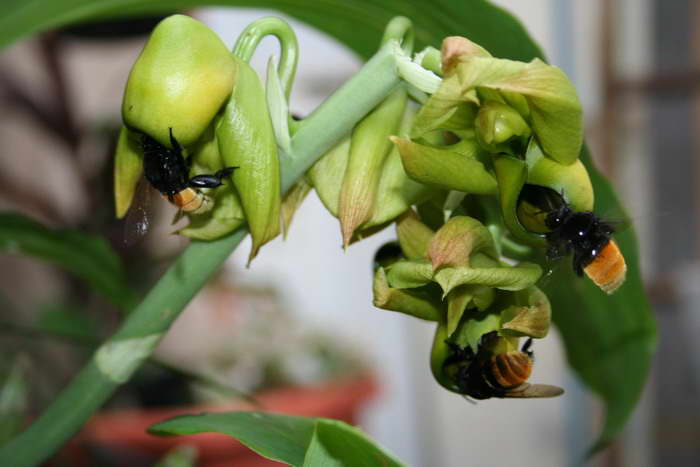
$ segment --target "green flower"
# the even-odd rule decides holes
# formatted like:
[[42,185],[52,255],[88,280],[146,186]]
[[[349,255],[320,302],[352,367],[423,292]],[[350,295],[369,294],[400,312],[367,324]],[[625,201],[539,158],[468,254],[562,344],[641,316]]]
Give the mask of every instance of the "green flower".
[[180,144],[186,147],[195,143],[210,124],[231,93],[237,75],[237,65],[232,55],[217,35],[209,28],[188,16],[173,15],[160,22],[154,30],[132,69],[126,86],[122,107],[122,118],[127,127],[147,134],[165,146],[170,147],[169,132],[170,128]]

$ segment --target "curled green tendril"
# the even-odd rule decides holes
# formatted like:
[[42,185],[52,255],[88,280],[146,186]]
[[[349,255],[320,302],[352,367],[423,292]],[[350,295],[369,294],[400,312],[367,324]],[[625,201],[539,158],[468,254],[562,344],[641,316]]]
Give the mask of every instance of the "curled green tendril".
[[278,73],[283,86],[286,97],[289,98],[296,71],[299,55],[297,38],[290,25],[278,17],[264,17],[250,24],[241,34],[234,45],[233,54],[245,61],[249,62],[258,45],[263,38],[269,35],[275,36],[280,41],[280,58],[278,66]]
[[384,33],[381,43],[383,46],[392,40],[397,40],[401,45],[402,51],[408,55],[412,54],[414,43],[414,33],[413,24],[410,19],[402,16],[399,16],[392,19],[387,26]]

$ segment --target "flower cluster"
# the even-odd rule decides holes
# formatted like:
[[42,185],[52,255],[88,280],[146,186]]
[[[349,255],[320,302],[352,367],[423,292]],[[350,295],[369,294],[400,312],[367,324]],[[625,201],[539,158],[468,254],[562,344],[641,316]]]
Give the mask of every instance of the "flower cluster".
[[[191,222],[179,233],[200,240],[214,240],[247,223],[253,239],[252,259],[262,245],[288,227],[295,210],[313,187],[329,212],[338,218],[344,247],[396,223],[398,245],[379,253],[374,278],[374,305],[438,323],[431,359],[434,378],[447,389],[474,397],[542,397],[560,394],[558,387],[526,384],[532,365],[531,339],[543,338],[549,330],[551,311],[546,295],[535,286],[542,274],[536,252],[545,248],[550,259],[572,254],[575,272],[586,272],[604,291],[611,293],[624,282],[625,262],[611,237],[613,227],[593,215],[594,195],[589,175],[578,157],[582,146],[582,111],[575,89],[561,70],[536,59],[527,63],[492,57],[485,49],[460,36],[445,39],[436,73],[420,82],[438,83],[431,90],[407,78],[361,120],[283,197],[280,188],[280,157],[290,156],[290,134],[299,123],[290,120],[286,104],[290,83],[284,89],[274,67],[269,67],[267,89],[240,53],[230,53],[212,31],[187,16],[175,15],[159,24],[135,64],[128,81],[122,108],[124,124],[116,154],[115,189],[118,216],[125,215],[141,173],[171,201],[189,200],[180,206]],[[418,68],[423,79],[428,72],[419,65],[438,51],[429,49],[411,61],[410,22],[402,17],[388,27],[384,42],[395,47],[398,69]],[[245,31],[238,43],[257,43]],[[293,80],[295,63],[284,79]]]
[[[243,60],[229,51],[218,36],[206,26],[187,16],[174,15],[161,22],[155,29],[132,69],[126,87],[122,108],[124,127],[116,152],[115,173],[115,191],[117,216],[122,217],[130,207],[136,186],[144,168],[142,140],[149,137],[166,150],[173,150],[176,143],[180,145],[188,166],[185,174],[175,174],[186,182],[173,183],[173,191],[194,188],[212,198],[208,208],[189,213],[190,224],[178,233],[194,239],[213,240],[231,232],[246,222],[253,238],[252,260],[262,245],[279,234],[281,202],[280,183],[280,168],[277,145],[266,102],[264,87],[257,73]],[[198,187],[186,181],[202,174],[215,174],[227,167],[236,168],[231,176],[233,184],[221,179],[222,186],[215,189]],[[169,179],[174,168],[157,160],[152,174],[146,173],[147,178]]]

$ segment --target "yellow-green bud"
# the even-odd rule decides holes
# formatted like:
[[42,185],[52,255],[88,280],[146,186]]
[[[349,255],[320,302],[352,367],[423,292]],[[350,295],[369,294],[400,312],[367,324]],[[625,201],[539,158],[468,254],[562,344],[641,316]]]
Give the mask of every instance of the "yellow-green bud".
[[484,148],[492,153],[507,153],[515,155],[522,155],[522,150],[526,148],[527,140],[531,133],[531,129],[518,112],[511,107],[502,103],[494,101],[489,101],[480,107],[475,123],[477,139]]
[[118,218],[124,217],[131,205],[138,183],[143,172],[143,162],[141,148],[137,136],[123,126],[120,132],[115,155],[114,178],[115,210]]
[[234,166],[239,167],[232,176],[241,201],[253,242],[249,262],[256,256],[260,247],[278,235],[280,230],[281,193],[280,176],[280,165],[275,137],[266,102],[264,88],[257,73],[244,61],[237,59],[238,63],[238,75],[233,92],[216,130],[216,135],[221,155],[226,166]]
[[154,30],[132,69],[127,83],[122,106],[122,116],[127,127],[147,134],[166,146],[170,147],[169,131],[170,127],[181,145],[188,146],[197,141],[231,93],[235,80],[237,68],[232,55],[218,36],[203,24],[185,15],[173,15],[160,22]]

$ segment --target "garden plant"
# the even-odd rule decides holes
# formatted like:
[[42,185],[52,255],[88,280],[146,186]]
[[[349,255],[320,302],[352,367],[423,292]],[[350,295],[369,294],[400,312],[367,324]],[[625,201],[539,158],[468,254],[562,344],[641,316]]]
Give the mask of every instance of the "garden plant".
[[[606,406],[605,423],[591,454],[606,446],[624,427],[644,387],[655,345],[655,328],[641,284],[634,228],[618,231],[596,213],[624,212],[611,187],[594,166],[583,139],[583,112],[574,86],[560,69],[550,65],[516,18],[487,1],[227,1],[31,0],[9,4],[0,20],[0,44],[5,45],[22,36],[78,22],[210,4],[271,7],[323,30],[367,60],[361,69],[308,116],[292,118],[289,100],[300,52],[293,29],[279,17],[260,18],[241,32],[231,52],[207,26],[184,14],[166,17],[153,31],[124,86],[121,131],[114,158],[114,192],[117,216],[126,218],[137,236],[148,227],[135,198],[140,184],[156,188],[188,218],[179,233],[192,241],[139,303],[123,284],[119,263],[97,264],[100,253],[76,262],[67,253],[81,241],[80,232],[56,232],[13,213],[0,217],[0,249],[40,257],[71,271],[128,312],[118,330],[96,350],[85,367],[38,418],[0,449],[3,465],[35,465],[50,457],[147,360],[178,314],[247,235],[252,235],[251,268],[267,242],[292,228],[294,212],[313,189],[331,215],[339,219],[339,242],[353,255],[352,244],[385,229],[395,229],[397,239],[377,252],[372,280],[374,306],[436,323],[432,349],[425,348],[426,369],[444,389],[472,399],[558,397],[563,391],[542,381],[530,382],[530,342],[547,336],[551,319],[562,334],[569,365]],[[254,412],[180,416],[151,427],[154,434],[228,433],[264,456],[292,465],[402,465],[352,426],[336,421]],[[280,40],[279,60],[271,56],[265,78],[247,65],[261,40],[270,34]],[[563,266],[552,268],[552,261],[563,257]]]

